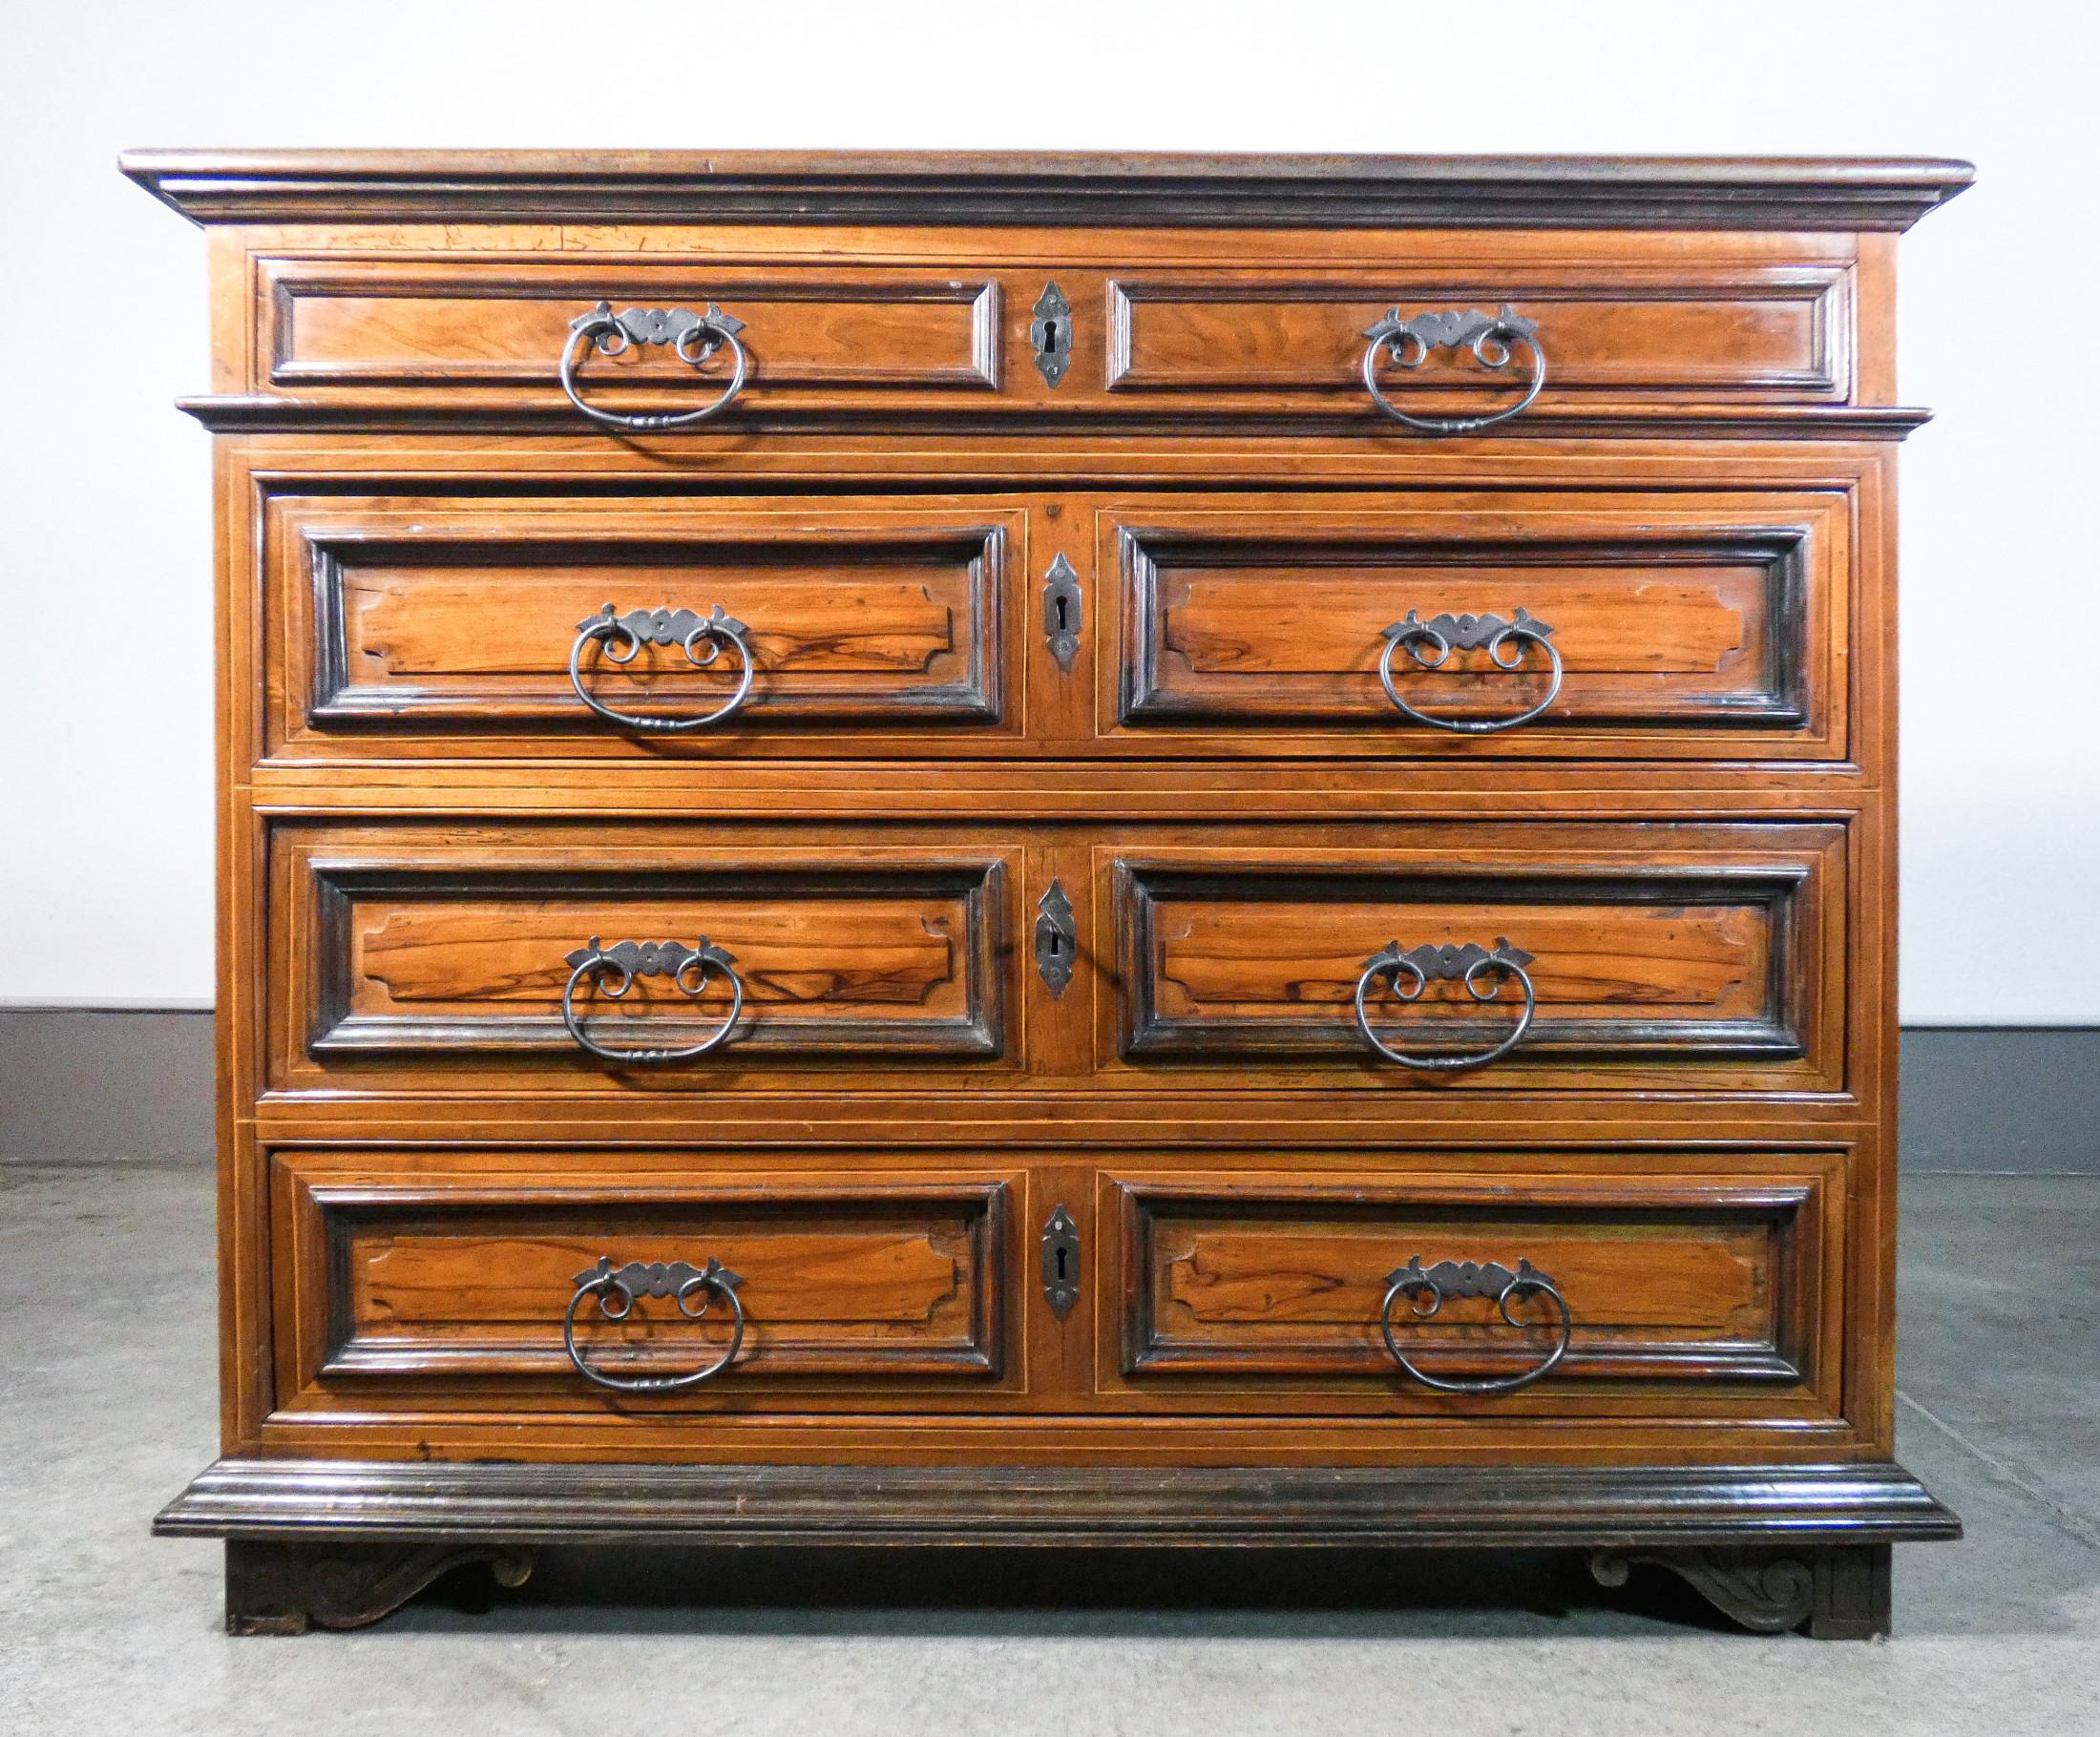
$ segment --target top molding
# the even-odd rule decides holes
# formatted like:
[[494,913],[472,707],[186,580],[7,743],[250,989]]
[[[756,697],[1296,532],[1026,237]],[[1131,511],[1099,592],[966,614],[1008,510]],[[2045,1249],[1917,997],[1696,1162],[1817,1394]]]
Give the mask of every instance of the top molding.
[[1973,165],[1949,159],[1449,157],[1032,153],[277,151],[135,151],[120,157],[122,172],[196,222],[597,221],[1299,227],[1517,227],[1901,230],[1972,183]]

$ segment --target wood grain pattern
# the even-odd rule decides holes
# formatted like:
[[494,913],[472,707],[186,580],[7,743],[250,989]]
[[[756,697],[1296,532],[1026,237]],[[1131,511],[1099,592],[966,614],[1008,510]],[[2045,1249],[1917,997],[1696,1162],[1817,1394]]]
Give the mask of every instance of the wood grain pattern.
[[[754,382],[850,393],[900,386],[996,392],[999,383],[1000,298],[998,284],[864,267],[825,277],[735,271],[700,278],[688,268],[622,265],[617,272],[529,262],[510,264],[495,281],[406,261],[305,261],[267,259],[258,264],[259,348],[269,356],[268,382],[282,387],[497,381],[553,383],[572,321],[604,299],[620,306],[720,305],[746,322]],[[712,397],[728,378],[725,358],[696,370],[662,346],[635,345],[618,357],[589,356],[579,371],[579,388],[619,408],[642,389],[660,397]]]
[[[1617,1065],[1706,1071],[1707,1080],[1738,1089],[1834,1086],[1842,1080],[1841,994],[1833,962],[1842,954],[1843,829],[1825,827],[1708,827],[1689,840],[1672,828],[1565,828],[1484,822],[1461,829],[1396,824],[1358,833],[1329,827],[1294,851],[1285,830],[1215,829],[1208,847],[1095,848],[1104,925],[1101,952],[1117,959],[1115,1054],[1135,1069],[1159,1061],[1230,1063],[1241,1085],[1260,1067],[1325,1065],[1393,1089],[1610,1089]],[[1539,1011],[1530,1036],[1506,1061],[1472,1074],[1424,1075],[1372,1059],[1354,1024],[1352,995],[1368,960],[1388,944],[1491,947],[1504,939],[1529,954]],[[1366,1001],[1393,1043],[1433,1055],[1478,1051],[1495,1043],[1517,1015],[1513,991],[1484,1009],[1451,981],[1431,984],[1411,1009],[1377,992]]]
[[[1820,757],[1843,751],[1846,696],[1832,682],[1846,655],[1843,576],[1850,564],[1850,528],[1843,495],[1750,494],[1683,498],[1601,492],[1462,496],[1425,490],[1412,494],[1340,498],[1238,496],[1226,503],[1151,500],[1105,508],[1099,517],[1098,570],[1120,585],[1118,682],[1102,689],[1100,731],[1158,753],[1240,741],[1243,751],[1300,751],[1311,737],[1331,752],[1480,757]],[[1520,608],[1546,625],[1566,670],[1561,693],[1545,716],[1500,736],[1444,734],[1404,719],[1376,677],[1386,629],[1408,616],[1516,616]],[[1443,665],[1427,670],[1401,647],[1392,664],[1396,688],[1417,709],[1462,722],[1511,717],[1548,693],[1547,659],[1535,646],[1511,646],[1524,654],[1516,671],[1498,669],[1484,649],[1454,649]]]
[[[732,737],[818,722],[998,723],[1004,661],[999,639],[1007,535],[1018,529],[1018,514],[974,524],[950,513],[901,524],[895,509],[793,513],[571,500],[532,508],[473,502],[277,500],[269,530],[286,626],[284,695],[309,695],[284,731],[505,729],[618,735],[578,702],[567,673],[578,631],[600,610],[690,609],[704,618],[717,604],[744,623],[756,670],[748,701],[721,733]],[[592,691],[618,709],[678,719],[716,710],[734,693],[739,669],[733,651],[697,671],[677,647],[646,644],[623,666],[588,652],[581,670]]]
[[[566,492],[494,499],[478,492],[386,494],[286,492],[267,496],[260,527],[270,585],[267,753],[282,761],[455,756],[727,761],[745,758],[1013,752],[1022,738],[1020,680],[1025,646],[1029,513],[1014,500],[855,497],[783,507],[778,502]],[[578,630],[609,601],[620,615],[632,609],[722,609],[743,623],[755,668],[747,700],[720,723],[680,734],[655,734],[600,719],[578,699],[567,670]],[[741,669],[733,650],[699,670],[674,646],[643,646],[624,667],[588,649],[578,664],[587,690],[615,710],[681,720],[716,710],[733,695]]]
[[[1671,272],[1660,263],[1649,271],[1585,281],[1581,273],[1473,277],[1463,270],[1306,276],[1253,272],[1165,278],[1117,278],[1107,283],[1108,387],[1121,393],[1275,391],[1358,396],[1366,330],[1386,312],[1509,305],[1536,323],[1552,389],[1580,391],[1670,390],[1845,399],[1849,381],[1847,283],[1842,272],[1776,272],[1734,279]],[[1484,370],[1469,356],[1442,349],[1412,370],[1387,369],[1381,385],[1401,403],[1425,395],[1467,395],[1490,404],[1520,390],[1529,360],[1520,355],[1510,370]]]
[[[503,1542],[562,1512],[694,1526],[727,1485],[803,1506],[775,1534],[845,1536],[867,1486],[917,1467],[993,1507],[940,1536],[1257,1539],[1280,1502],[1307,1536],[1469,1542],[1506,1533],[1509,1479],[1548,1506],[1524,1530],[1668,1548],[1689,1501],[1732,1549],[1821,1515],[1831,1539],[1871,1537],[1895,1478],[1910,1536],[1952,1524],[1894,1470],[1895,451],[1925,414],[1896,400],[1894,230],[1967,183],[1963,164],[1877,163],[265,153],[145,156],[131,172],[210,224],[212,370],[195,409],[217,432],[223,1476],[207,1476],[188,1522],[252,1537],[278,1512],[322,1526],[359,1477],[409,1537]],[[598,1253],[683,1259],[705,1238],[769,1306],[745,1380],[630,1407],[564,1369],[555,1312]],[[1579,1323],[1566,1367],[1506,1395],[1444,1396],[1382,1364],[1365,1317],[1383,1274],[1411,1256],[1534,1260],[1564,1282]],[[750,322],[750,391],[699,429],[620,438],[579,418],[553,373],[569,317],[597,302],[715,302]],[[602,605],[724,607],[753,629],[754,702],[734,729],[649,742],[578,714],[563,667],[578,620]],[[555,1012],[567,954],[589,938],[714,939],[747,973],[749,1032],[689,1070],[609,1067],[578,1055]],[[1346,996],[1378,947],[1503,938],[1533,954],[1540,1015],[1530,1042],[1486,1069],[1430,1079],[1367,1055]],[[1539,321],[1549,374],[1538,404],[1484,437],[1426,440],[1378,414],[1353,375],[1373,315],[1507,303]],[[1551,622],[1568,675],[1555,708],[1521,730],[1461,739],[1400,720],[1375,680],[1381,632],[1403,616],[1516,611]],[[1460,1306],[1411,1339],[1429,1369],[1505,1371],[1537,1339]],[[586,363],[588,387],[617,408],[683,408],[706,384],[661,354]],[[1423,708],[1480,720],[1541,691],[1473,661],[1399,677]],[[1376,1016],[1418,1048],[1491,1041],[1510,1014],[1450,999]],[[1478,412],[1507,388],[1443,353],[1396,391],[1418,411]],[[663,1044],[711,1030],[643,983],[593,1029]],[[1077,1226],[1081,1301],[1061,1316],[1043,1302],[1035,1242],[1053,1206]],[[1032,960],[1037,904],[1054,879],[1073,908],[1074,975],[1053,997]],[[1031,305],[1054,276],[1072,303],[1072,366],[1054,386],[1032,366]],[[649,668],[604,690],[671,711],[704,703],[710,679]],[[1080,587],[1076,656],[1053,654],[1040,588],[1060,555]],[[694,1337],[651,1319],[601,1351],[669,1371]],[[882,1513],[920,1528],[925,1497],[900,1492]],[[280,1487],[250,1467],[326,1461]]]
[[[1826,1261],[1842,1266],[1834,1210],[1819,1197],[1820,1180],[1804,1174],[1750,1188],[1705,1178],[1584,1179],[1496,1169],[1488,1173],[1334,1178],[1117,1172],[1104,1179],[1124,1301],[1119,1369],[1102,1379],[1148,1386],[1208,1377],[1189,1404],[1231,1407],[1232,1394],[1209,1389],[1279,1377],[1319,1392],[1393,1386],[1396,1375],[1376,1326],[1390,1273],[1412,1260],[1532,1265],[1554,1280],[1574,1318],[1569,1350],[1554,1379],[1557,1394],[1598,1381],[1646,1384],[1773,1382],[1813,1389]],[[1559,1318],[1542,1297],[1514,1306],[1522,1331],[1502,1323],[1492,1298],[1445,1300],[1432,1323],[1412,1319],[1405,1300],[1396,1308],[1396,1333],[1406,1354],[1443,1378],[1510,1377],[1551,1350]]]
[[[587,831],[492,829],[476,838],[385,828],[284,828],[272,850],[278,913],[270,946],[280,986],[278,1079],[285,1085],[352,1083],[361,1068],[410,1067],[426,1085],[477,1084],[539,1060],[578,1079],[609,1073],[628,1089],[702,1089],[768,1062],[1011,1059],[1009,975],[1000,935],[1014,918],[1007,887],[1011,855],[974,840],[872,853],[867,837],[779,848],[766,840],[668,828]],[[728,952],[746,992],[734,1036],[704,1065],[620,1070],[581,1053],[561,1019],[572,953],[598,940],[695,944],[702,935]],[[579,988],[575,1009],[609,1048],[697,1043],[729,1015],[731,992],[721,973],[696,1000],[662,977],[638,976],[623,997]]]
[[[680,1394],[613,1397],[614,1408],[739,1409],[754,1403],[746,1387],[818,1382],[807,1402],[847,1408],[954,1383],[1020,1392],[1007,1337],[1011,1175],[845,1181],[817,1174],[756,1176],[666,1160],[595,1182],[575,1155],[515,1152],[452,1157],[407,1153],[282,1153],[273,1168],[273,1215],[279,1237],[278,1305],[293,1329],[281,1343],[280,1387],[287,1413],[364,1408],[376,1413],[468,1400],[468,1409],[602,1410],[607,1400],[578,1377],[562,1346],[561,1322],[581,1275],[599,1260],[719,1262],[739,1275],[747,1327],[734,1365],[713,1383]],[[703,1366],[727,1345],[722,1308],[689,1322],[666,1300],[642,1300],[619,1323],[579,1310],[578,1349],[595,1366],[625,1379]]]

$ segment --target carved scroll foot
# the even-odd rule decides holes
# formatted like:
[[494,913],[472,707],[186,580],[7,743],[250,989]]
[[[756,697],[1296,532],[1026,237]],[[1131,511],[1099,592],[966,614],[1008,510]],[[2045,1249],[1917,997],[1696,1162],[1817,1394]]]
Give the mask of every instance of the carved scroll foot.
[[1814,1638],[1867,1640],[1889,1633],[1891,1617],[1891,1548],[1887,1545],[1731,1547],[1591,1552],[1588,1564],[1593,1578],[1606,1588],[1625,1585],[1632,1562],[1658,1564],[1679,1575],[1731,1619],[1756,1633],[1777,1633],[1799,1628]]
[[467,1562],[487,1561],[498,1585],[520,1586],[531,1575],[535,1554],[529,1549],[452,1543],[412,1544],[304,1543],[231,1538],[226,1541],[226,1628],[234,1635],[297,1635],[313,1626],[344,1630],[370,1623],[393,1611],[447,1570]]

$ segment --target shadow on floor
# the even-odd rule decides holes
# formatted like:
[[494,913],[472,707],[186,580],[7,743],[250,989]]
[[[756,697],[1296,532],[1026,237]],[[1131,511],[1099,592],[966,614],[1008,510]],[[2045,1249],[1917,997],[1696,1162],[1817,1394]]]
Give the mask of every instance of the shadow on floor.
[[1586,1634],[1644,1618],[1685,1630],[1742,1634],[1672,1573],[1637,1565],[1627,1587],[1604,1592],[1590,1579],[1583,1554],[1569,1551],[1234,1551],[1214,1556],[1210,1572],[1191,1575],[1187,1554],[1162,1550],[856,1550],[566,1548],[541,1551],[532,1578],[522,1589],[499,1590],[482,1564],[447,1574],[410,1610],[419,1627],[494,1620],[511,1632],[691,1633],[842,1638],[898,1635],[988,1638],[1163,1636],[1200,1630],[1208,1638],[1390,1634],[1394,1615],[1406,1613],[1411,1633],[1457,1636],[1541,1619],[1571,1622]]

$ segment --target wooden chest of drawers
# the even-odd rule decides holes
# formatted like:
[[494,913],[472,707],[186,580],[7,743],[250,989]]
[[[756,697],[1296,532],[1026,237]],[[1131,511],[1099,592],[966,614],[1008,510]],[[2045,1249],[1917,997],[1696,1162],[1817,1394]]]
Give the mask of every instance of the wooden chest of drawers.
[[1894,443],[1922,420],[1893,390],[1894,235],[1968,180],[1954,162],[169,154],[129,157],[126,172],[210,228],[212,392],[191,403],[218,446],[223,1454],[158,1521],[228,1539],[228,1621],[248,1632],[367,1621],[464,1558],[514,1579],[557,1543],[1555,1544],[1590,1548],[1601,1580],[1662,1561],[1752,1625],[1857,1636],[1887,1627],[1889,1544],[1955,1534],[1956,1521],[1893,1462]]

